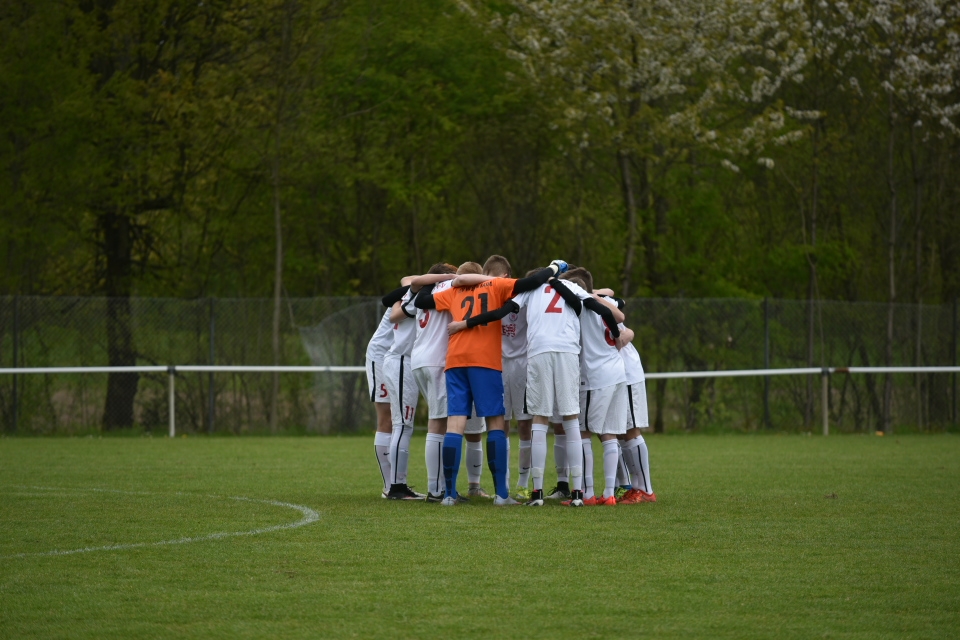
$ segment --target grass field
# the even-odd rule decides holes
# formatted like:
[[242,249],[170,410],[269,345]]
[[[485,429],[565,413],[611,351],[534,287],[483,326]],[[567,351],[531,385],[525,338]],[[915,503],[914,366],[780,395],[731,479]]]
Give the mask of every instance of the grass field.
[[[597,637],[959,637],[960,626],[960,436],[940,435],[890,437],[676,436],[648,437],[658,503],[604,508],[495,509],[487,500],[447,509],[433,504],[388,502],[380,498],[372,438],[210,438],[0,439],[0,637]],[[422,434],[412,446],[412,484],[424,485]],[[263,533],[209,538],[213,534],[259,531]],[[94,549],[60,556],[49,552]]]

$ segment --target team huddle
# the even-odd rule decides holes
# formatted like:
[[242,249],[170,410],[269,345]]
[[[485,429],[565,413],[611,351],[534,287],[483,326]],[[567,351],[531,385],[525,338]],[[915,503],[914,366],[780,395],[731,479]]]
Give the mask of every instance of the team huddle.
[[[572,507],[656,502],[650,479],[648,450],[640,430],[649,425],[643,367],[633,341],[634,333],[624,325],[623,303],[610,289],[594,290],[591,272],[559,260],[514,280],[508,259],[494,254],[483,266],[471,261],[458,267],[438,262],[425,275],[404,277],[399,288],[383,296],[384,315],[366,350],[366,367],[371,400],[375,403],[378,421],[375,446],[383,483],[383,498],[402,500],[425,500],[451,507],[472,497],[489,497],[480,485],[483,460],[482,433],[487,432],[487,461],[495,485],[494,505],[544,506],[544,499],[557,499]],[[414,416],[421,393],[427,402],[429,413],[425,450],[427,494],[415,493],[406,482]],[[509,421],[517,420],[520,448],[516,498],[510,496],[510,458]],[[547,456],[547,433],[552,424],[557,485],[547,493],[543,485]],[[594,461],[591,434],[597,435],[603,448],[603,492],[594,491]],[[467,495],[462,497],[456,488],[466,439]]]

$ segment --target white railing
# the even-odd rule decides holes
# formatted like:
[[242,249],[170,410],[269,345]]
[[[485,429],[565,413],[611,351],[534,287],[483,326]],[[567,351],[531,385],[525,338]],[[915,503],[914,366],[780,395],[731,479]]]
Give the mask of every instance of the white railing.
[[[0,375],[44,374],[113,373],[151,373],[168,372],[169,436],[175,438],[176,376],[177,372],[237,373],[365,373],[365,366],[281,366],[259,365],[185,365],[169,366],[153,365],[149,366],[119,366],[12,368],[0,368]],[[823,435],[829,435],[828,399],[829,395],[829,376],[837,374],[960,373],[960,366],[919,367],[835,367],[775,369],[729,370],[681,372],[645,373],[646,379],[690,379],[694,378],[763,377],[794,375],[821,375],[822,384],[821,410]]]

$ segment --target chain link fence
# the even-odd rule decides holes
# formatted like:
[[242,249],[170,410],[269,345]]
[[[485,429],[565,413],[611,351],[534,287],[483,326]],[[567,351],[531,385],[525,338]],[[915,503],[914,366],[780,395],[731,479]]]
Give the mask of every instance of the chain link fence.
[[[0,367],[143,365],[363,365],[366,345],[384,311],[375,297],[283,299],[277,355],[273,346],[274,305],[271,299],[141,299],[2,297],[0,301]],[[957,365],[957,304],[921,305],[728,299],[631,299],[625,311],[648,372],[809,367]],[[181,432],[242,433],[282,432],[344,433],[373,430],[375,419],[362,373],[181,373],[177,379],[176,420]],[[25,434],[85,433],[133,426],[162,433],[168,421],[166,374],[19,374],[0,377],[0,417],[5,432]],[[820,384],[813,376],[649,380],[647,385],[652,425],[659,430],[811,430],[819,418]],[[886,412],[895,427],[943,430],[957,424],[957,376],[953,374],[833,375],[829,396],[830,423],[835,431],[872,431],[881,427]],[[893,313],[893,340],[887,340],[888,316]],[[280,383],[274,395],[274,374]]]

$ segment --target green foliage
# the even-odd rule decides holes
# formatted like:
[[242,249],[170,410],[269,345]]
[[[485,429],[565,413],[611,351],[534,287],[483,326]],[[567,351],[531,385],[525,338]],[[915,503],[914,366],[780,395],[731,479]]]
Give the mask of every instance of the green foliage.
[[[762,54],[757,43],[774,32],[759,26],[751,42],[736,25],[760,9],[748,3],[711,6],[702,30],[687,37],[688,15],[656,2],[649,19],[631,22],[647,40],[638,40],[616,13],[628,4],[551,3],[549,10],[586,12],[559,33],[532,2],[417,2],[245,0],[241,3],[153,1],[14,0],[0,12],[0,293],[195,296],[250,296],[272,294],[275,257],[274,202],[280,202],[284,251],[283,286],[289,296],[377,294],[438,260],[457,262],[505,253],[519,274],[559,256],[590,267],[598,281],[616,286],[632,280],[641,295],[808,297],[812,275],[819,298],[888,299],[891,189],[900,209],[892,263],[902,297],[947,301],[960,294],[958,138],[927,115],[914,127],[913,79],[895,76],[897,117],[890,120],[884,86],[895,64],[861,43],[885,41],[872,27],[862,27],[863,42],[839,35],[855,21],[834,7],[804,6],[812,20],[799,20],[799,7],[777,9],[784,38]],[[636,220],[628,216],[619,153],[629,156]],[[541,51],[565,58],[535,58],[534,46],[511,36],[553,33]],[[758,77],[783,72],[783,83],[744,101]],[[923,22],[938,35],[958,29],[956,12],[943,6],[944,25]],[[949,66],[953,50],[942,47],[926,53]],[[809,47],[806,63],[796,71],[798,43]],[[854,18],[873,8],[860,2],[848,5]],[[492,30],[485,19],[498,15],[505,20]],[[600,94],[615,102],[606,117]],[[935,98],[945,105],[956,91]],[[638,254],[627,269],[626,251]],[[738,36],[724,45],[721,32]]]

